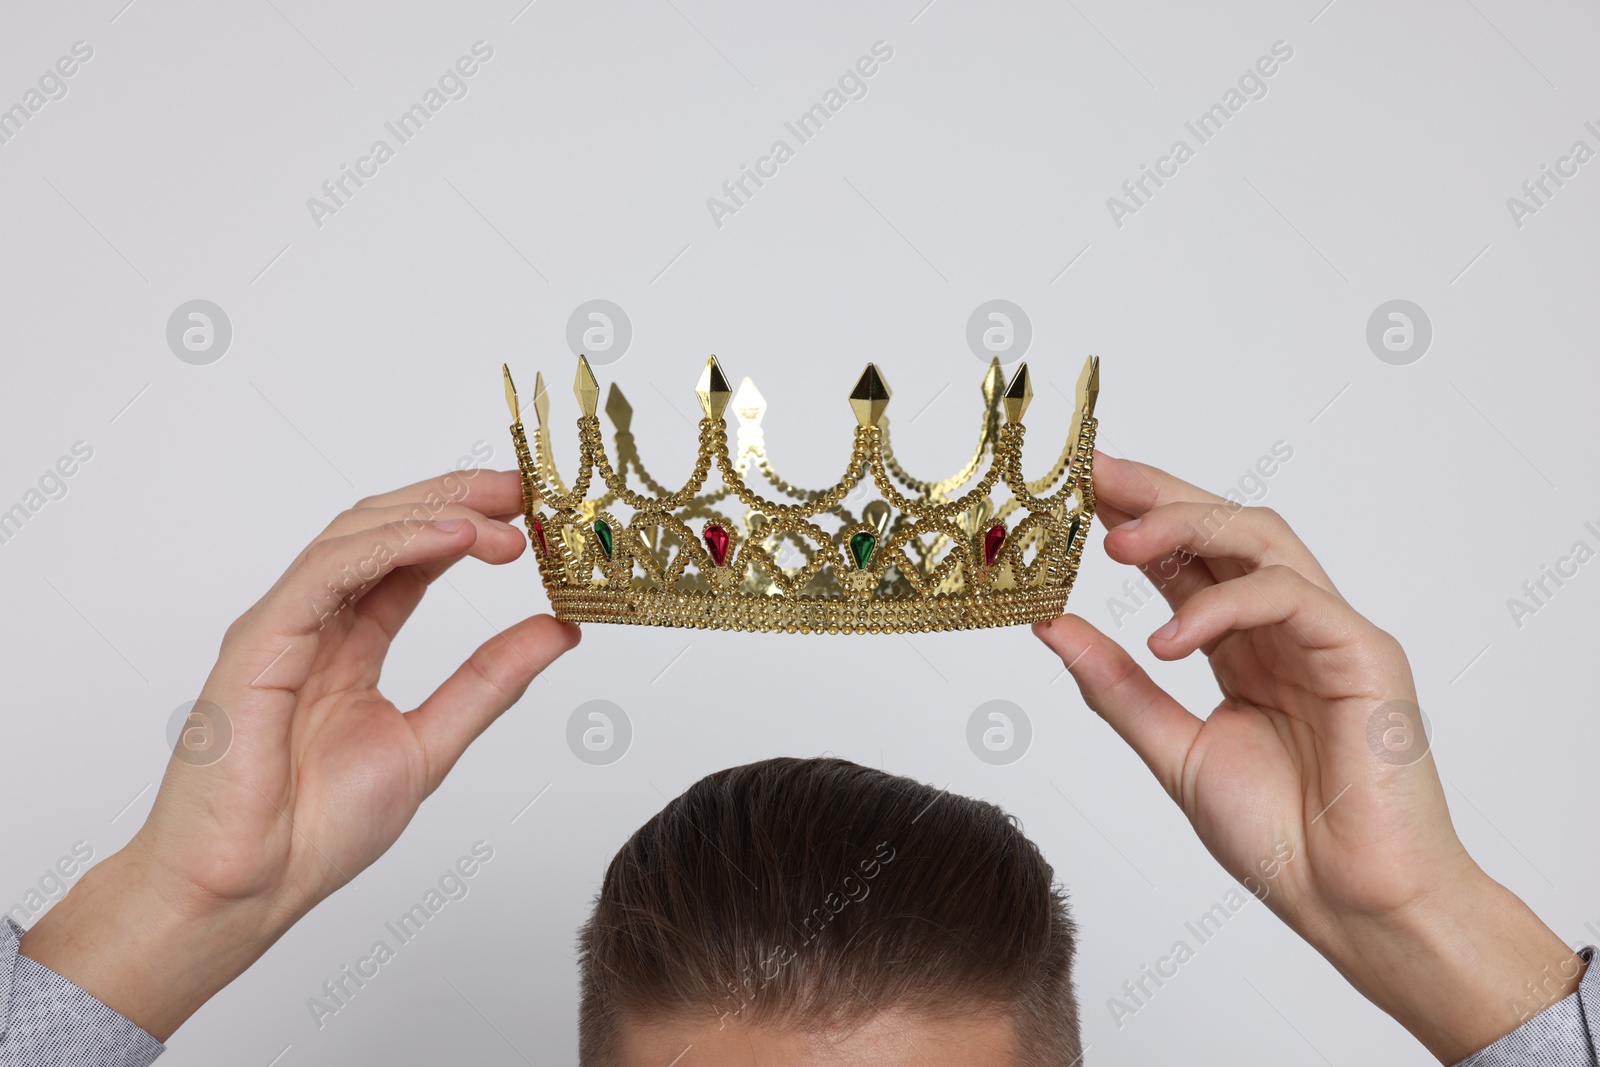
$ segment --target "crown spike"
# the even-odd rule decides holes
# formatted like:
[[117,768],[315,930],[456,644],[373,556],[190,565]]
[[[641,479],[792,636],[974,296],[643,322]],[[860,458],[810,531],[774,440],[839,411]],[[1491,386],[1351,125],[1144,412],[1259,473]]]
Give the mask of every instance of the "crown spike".
[[1086,359],[1078,381],[1077,392],[1078,407],[1084,415],[1092,417],[1099,390],[1099,356],[1090,355]]
[[1091,355],[1086,360],[1080,375],[1077,387],[1077,410],[1073,413],[1067,447],[1075,460],[1083,425],[1086,419],[1092,418],[1099,391],[1099,357]]
[[751,379],[747,376],[743,380],[732,401],[734,411],[741,424],[760,426],[768,404]]
[[984,377],[982,385],[982,393],[988,410],[992,410],[997,407],[1005,389],[1005,377],[998,357],[993,357]]
[[850,395],[850,403],[860,425],[866,427],[878,425],[892,396],[891,391],[873,363],[869,362]]
[[547,425],[549,409],[549,397],[541,372],[537,372],[534,389],[534,408],[538,421],[538,425],[542,428]]
[[617,384],[613,382],[610,386],[604,410],[618,433],[626,433],[630,431],[631,421],[633,410]]
[[574,383],[574,391],[584,416],[589,417],[595,416],[598,406],[600,391],[598,382],[585,356],[580,354],[578,358],[578,366]]
[[714,353],[708,359],[697,384],[695,392],[706,417],[715,421],[723,420],[732,392]]
[[508,364],[503,363],[504,386],[506,399],[513,423],[516,424],[521,422],[520,406],[511,373]]
[[1005,392],[1003,399],[1006,412],[1007,422],[1015,424],[1021,422],[1033,396],[1032,385],[1026,362],[1020,364]]

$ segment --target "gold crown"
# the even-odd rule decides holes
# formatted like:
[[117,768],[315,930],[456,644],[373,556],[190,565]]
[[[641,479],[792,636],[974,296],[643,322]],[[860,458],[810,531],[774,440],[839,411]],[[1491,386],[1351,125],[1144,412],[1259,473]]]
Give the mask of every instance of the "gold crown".
[[[781,480],[769,462],[760,425],[767,405],[748,377],[734,395],[714,355],[709,359],[695,391],[702,409],[697,461],[685,485],[671,492],[646,473],[630,430],[632,409],[614,383],[604,408],[615,429],[616,467],[608,456],[596,412],[601,390],[586,358],[579,356],[575,389],[579,405],[579,469],[570,490],[558,474],[550,449],[548,397],[540,374],[533,398],[539,424],[530,450],[509,368],[504,371],[528,532],[552,607],[560,619],[730,630],[845,633],[913,633],[1029,623],[1059,615],[1071,591],[1095,506],[1092,466],[1099,361],[1089,356],[1080,375],[1073,425],[1059,457],[1045,477],[1028,482],[1022,475],[1023,417],[1033,393],[1025,362],[1007,384],[996,359],[982,381],[986,412],[972,459],[943,482],[924,482],[911,477],[894,458],[885,411],[892,394],[870,362],[848,398],[858,421],[846,472],[832,488],[811,491]],[[738,422],[737,452],[731,452],[725,414],[730,402]],[[748,482],[758,473],[786,502],[761,495]],[[632,510],[625,524],[609,510],[620,502]],[[630,467],[651,496],[626,484]],[[596,470],[606,492],[588,499]],[[713,466],[721,485],[706,488]],[[996,506],[1001,482],[1011,495]]]

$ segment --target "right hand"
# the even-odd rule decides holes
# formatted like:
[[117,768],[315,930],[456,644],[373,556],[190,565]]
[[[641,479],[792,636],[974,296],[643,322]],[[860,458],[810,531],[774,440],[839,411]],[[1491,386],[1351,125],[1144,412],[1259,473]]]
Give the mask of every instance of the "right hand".
[[[1144,570],[1174,610],[1173,619],[1150,635],[1149,648],[1161,660],[1178,660],[1199,651],[1208,657],[1223,699],[1203,720],[1180,705],[1115,642],[1074,614],[1035,626],[1035,631],[1067,664],[1087,701],[1143,759],[1215,858],[1443,1061],[1451,1063],[1505,1035],[1519,1020],[1505,1005],[1528,997],[1523,984],[1564,963],[1557,993],[1571,992],[1581,972],[1568,948],[1516,898],[1488,878],[1467,853],[1453,829],[1438,773],[1422,733],[1412,673],[1400,643],[1351,608],[1305,545],[1274,511],[1235,504],[1155,468],[1095,453],[1095,489],[1109,557]],[[1410,730],[1409,747],[1394,751],[1372,741]]]

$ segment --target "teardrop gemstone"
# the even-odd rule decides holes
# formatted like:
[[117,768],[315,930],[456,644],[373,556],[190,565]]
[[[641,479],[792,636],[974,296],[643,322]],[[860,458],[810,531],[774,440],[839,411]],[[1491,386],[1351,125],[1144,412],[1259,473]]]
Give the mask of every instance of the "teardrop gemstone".
[[729,536],[725,528],[717,524],[708,524],[704,529],[703,538],[716,566],[721,567],[726,565],[728,549],[730,541]]
[[549,556],[550,552],[544,526],[540,518],[536,517],[533,520],[533,528],[537,538],[537,545],[542,555]]
[[614,549],[613,532],[606,520],[600,519],[593,524],[593,528],[607,561],[612,559]]
[[872,533],[864,531],[855,533],[850,539],[849,544],[850,551],[858,570],[865,570],[869,564],[876,547],[877,537]]
[[993,566],[998,556],[1006,538],[1007,532],[1003,524],[996,524],[986,531],[984,539],[984,556],[986,565]]

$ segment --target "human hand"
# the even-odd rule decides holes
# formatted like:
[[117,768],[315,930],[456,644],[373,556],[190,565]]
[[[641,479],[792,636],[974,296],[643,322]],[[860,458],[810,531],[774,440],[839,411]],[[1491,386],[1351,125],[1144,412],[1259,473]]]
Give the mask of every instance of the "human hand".
[[22,952],[82,986],[162,1040],[322,899],[355,877],[389,848],[469,744],[520,697],[535,676],[580,639],[577,628],[545,615],[528,618],[487,641],[419,707],[403,714],[377,687],[389,645],[435,579],[464,555],[500,565],[521,556],[526,536],[504,521],[522,512],[521,481],[515,472],[462,471],[363,500],[333,520],[261,599],[229,628],[197,706],[231,725],[231,746],[214,762],[177,749],[147,821],[126,848],[95,868],[23,938]]
[[[1229,502],[1155,468],[1095,453],[1095,491],[1109,557],[1144,570],[1174,609],[1173,619],[1150,635],[1149,648],[1161,660],[1179,660],[1201,650],[1208,658],[1223,698],[1205,720],[1193,715],[1170,696],[1115,642],[1074,614],[1034,626],[1039,637],[1066,662],[1087,702],[1145,761],[1215,858],[1330,961],[1364,994],[1402,1023],[1443,1062],[1452,1063],[1511,1031],[1520,1020],[1506,1005],[1527,1001],[1529,980],[1544,985],[1546,1002],[1575,990],[1582,969],[1569,949],[1512,894],[1491,880],[1469,856],[1453,829],[1437,770],[1421,733],[1415,685],[1402,647],[1345,601],[1312,554],[1276,512]],[[1411,730],[1411,750],[1398,759],[1368,740],[1394,729]]]

